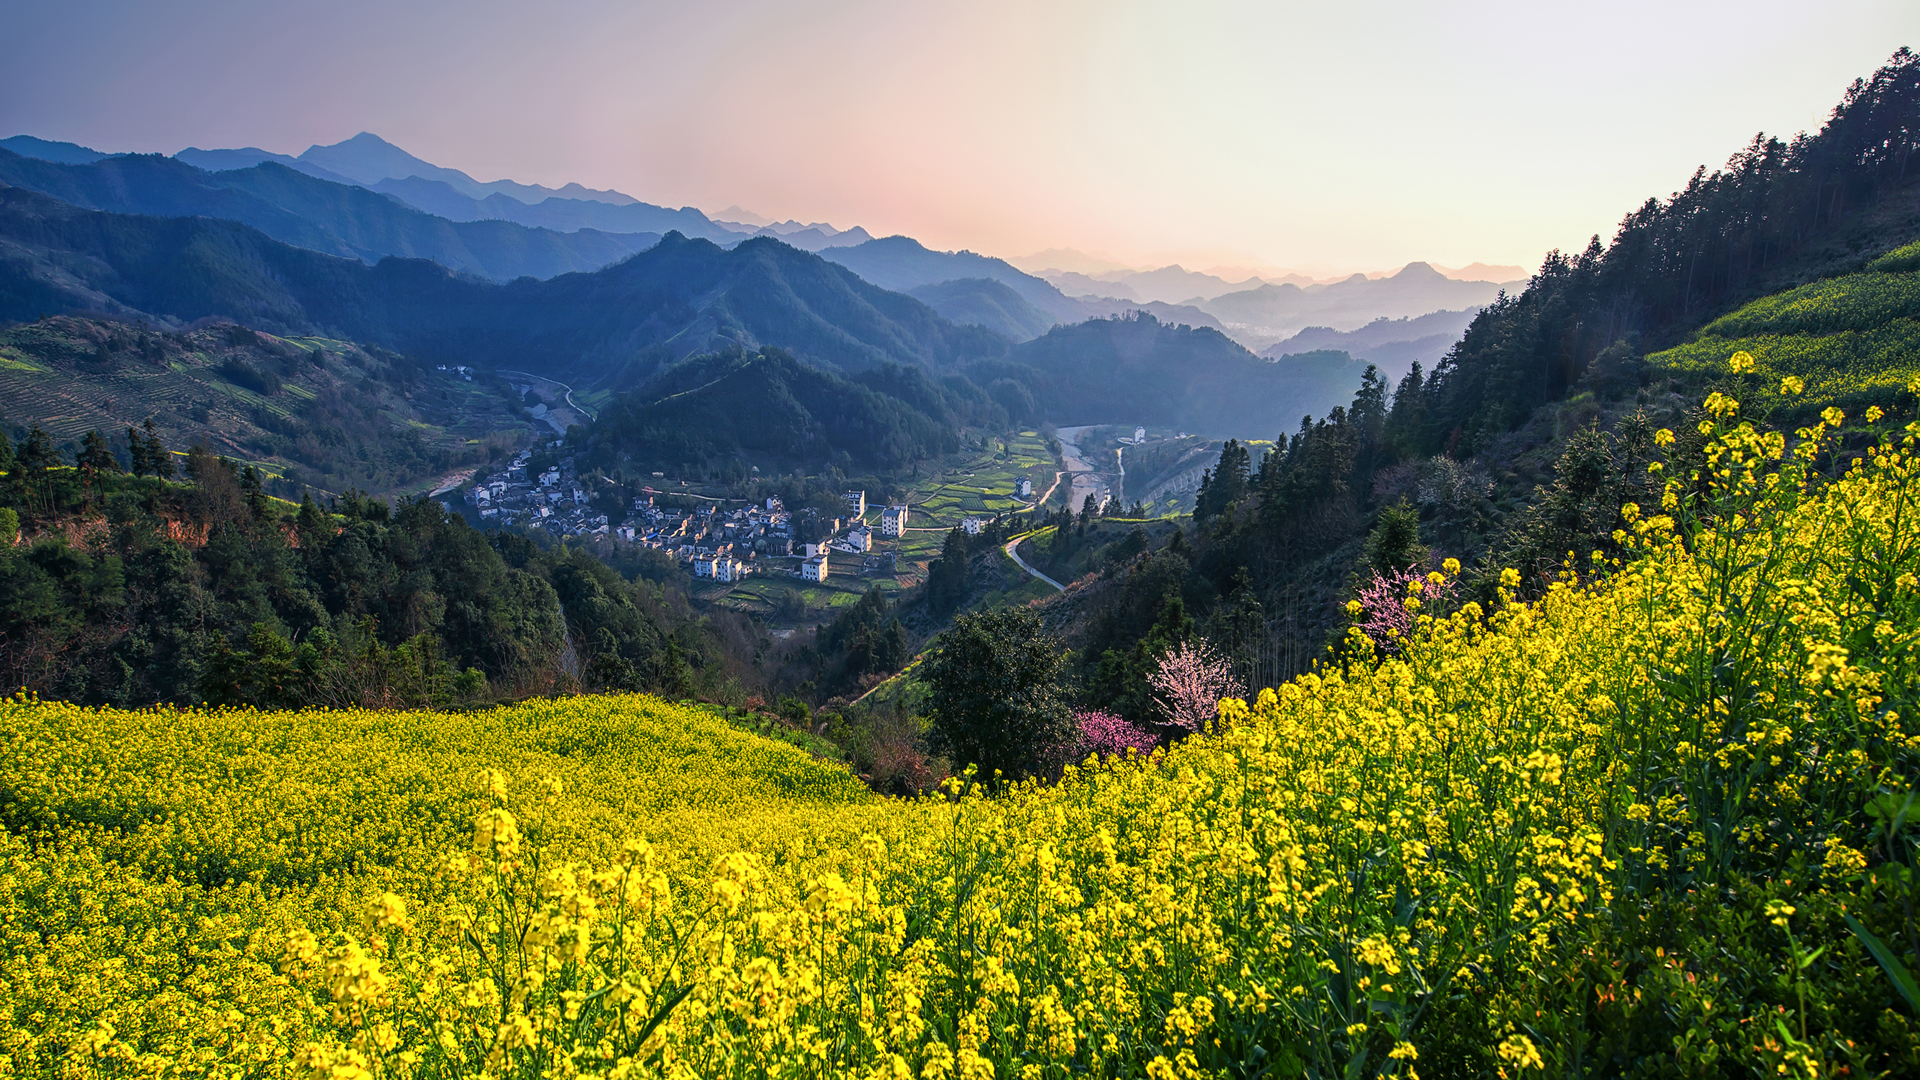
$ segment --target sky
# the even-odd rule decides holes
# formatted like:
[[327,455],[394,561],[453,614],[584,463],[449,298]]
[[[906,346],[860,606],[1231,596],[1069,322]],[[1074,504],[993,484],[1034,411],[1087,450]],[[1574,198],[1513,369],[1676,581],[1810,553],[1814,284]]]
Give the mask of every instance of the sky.
[[14,46],[0,72],[0,135],[29,134],[120,152],[251,146],[289,153],[370,130],[424,159],[487,179],[614,188],[649,202],[825,222],[1012,258],[1047,249],[1077,249],[1127,264],[1331,272],[1395,267],[1411,261],[1537,265],[1545,251],[1607,237],[1630,208],[1682,186],[1697,165],[1718,166],[1755,134],[1817,130],[1852,78],[1867,75],[1901,45],[1920,47],[1920,4],[1913,0],[1514,2],[1007,0],[675,0],[429,0],[9,0],[1,20]]

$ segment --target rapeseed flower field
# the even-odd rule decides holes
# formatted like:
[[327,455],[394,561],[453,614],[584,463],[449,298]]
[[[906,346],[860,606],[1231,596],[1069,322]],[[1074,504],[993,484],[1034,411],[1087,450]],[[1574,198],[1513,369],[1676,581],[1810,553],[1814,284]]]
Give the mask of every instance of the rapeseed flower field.
[[874,798],[842,770],[738,731],[701,709],[634,697],[580,698],[465,714],[92,711],[23,699],[1,706],[0,1061],[38,1075],[798,1077],[1712,1076],[1917,1074],[1913,819],[1920,708],[1920,423],[1842,467],[1834,461],[1837,408],[1792,439],[1741,423],[1739,402],[1714,395],[1693,465],[1676,458],[1661,506],[1623,507],[1619,536],[1633,557],[1607,564],[1574,552],[1562,580],[1533,603],[1508,593],[1436,619],[1409,598],[1413,630],[1389,657],[1356,631],[1345,661],[1246,701],[1224,700],[1212,729],[1149,757],[1091,761],[1052,784],[995,785],[966,775],[918,801]]

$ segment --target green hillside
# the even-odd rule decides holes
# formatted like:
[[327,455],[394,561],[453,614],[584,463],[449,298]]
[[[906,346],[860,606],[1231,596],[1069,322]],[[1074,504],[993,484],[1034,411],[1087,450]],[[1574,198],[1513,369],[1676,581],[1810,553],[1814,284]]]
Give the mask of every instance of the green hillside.
[[[1756,359],[1754,386],[1747,396],[1769,407],[1786,407],[1799,416],[1832,404],[1852,415],[1876,404],[1884,409],[1902,406],[1912,398],[1907,388],[1920,373],[1920,241],[1895,250],[1869,263],[1866,271],[1820,280],[1751,302],[1707,325],[1688,343],[1646,357],[1654,368],[1694,376],[1719,375],[1730,355],[1744,350]],[[1790,376],[1802,380],[1804,395],[1781,394],[1781,380]]]
[[164,444],[178,452],[200,442],[216,453],[256,464],[286,483],[276,489],[297,498],[301,485],[338,493],[355,488],[377,493],[419,487],[452,469],[486,462],[525,443],[534,431],[520,404],[489,381],[471,382],[385,350],[319,337],[275,337],[229,323],[177,332],[95,318],[58,317],[0,331],[0,425],[23,430],[37,424],[63,445],[99,429],[124,451],[125,429],[151,421]]
[[908,367],[844,377],[803,363],[783,350],[768,348],[750,354],[738,349],[691,359],[666,370],[635,391],[616,398],[577,440],[589,464],[630,460],[680,475],[735,471],[744,479],[750,460],[778,473],[809,461],[834,460],[869,468],[894,469],[957,451],[961,424],[1004,420],[1004,413],[983,398],[962,400]]

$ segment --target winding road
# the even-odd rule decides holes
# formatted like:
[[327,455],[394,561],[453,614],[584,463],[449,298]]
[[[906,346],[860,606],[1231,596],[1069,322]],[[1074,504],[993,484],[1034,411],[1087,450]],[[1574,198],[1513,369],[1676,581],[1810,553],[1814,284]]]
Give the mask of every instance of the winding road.
[[[571,400],[572,388],[567,384],[542,376],[514,369],[496,369],[500,374],[518,375],[548,383],[561,387],[563,391],[563,400],[568,407],[589,421],[595,420],[595,416]],[[563,436],[566,431],[555,422],[550,421]]]
[[1026,563],[1017,553],[1017,545],[1030,534],[1024,534],[1009,541],[1003,549],[1006,555],[1025,571],[1059,591],[1064,592],[1065,586]]

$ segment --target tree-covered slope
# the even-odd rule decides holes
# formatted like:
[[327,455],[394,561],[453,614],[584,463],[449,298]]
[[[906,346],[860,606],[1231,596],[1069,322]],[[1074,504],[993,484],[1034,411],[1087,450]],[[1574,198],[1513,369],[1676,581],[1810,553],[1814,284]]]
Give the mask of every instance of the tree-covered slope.
[[959,424],[1005,416],[981,398],[968,399],[927,380],[917,369],[893,367],[843,377],[802,363],[783,350],[769,348],[749,353],[737,349],[692,359],[666,369],[636,391],[619,396],[578,439],[589,463],[630,459],[707,472],[729,460],[742,476],[751,464],[766,465],[768,473],[808,462],[835,461],[866,468],[893,469],[958,449]]
[[1913,166],[1920,143],[1920,55],[1904,48],[1870,76],[1851,85],[1819,131],[1786,140],[1760,135],[1715,172],[1701,166],[1681,191],[1664,200],[1653,197],[1625,216],[1610,244],[1596,236],[1577,256],[1551,252],[1524,291],[1485,308],[1424,387],[1426,427],[1421,443],[1427,453],[1446,447],[1471,452],[1524,423],[1536,407],[1564,397],[1598,361],[1604,367],[1680,344],[1703,325],[1750,301],[1818,279],[1863,269],[1868,260],[1920,234],[1920,169]]
[[1010,350],[1004,359],[974,365],[969,371],[983,387],[1004,379],[1018,384],[1035,403],[1036,416],[1061,424],[1116,423],[1182,428],[1212,434],[1268,439],[1296,425],[1302,415],[1321,412],[1352,397],[1366,366],[1340,354],[1315,354],[1275,362],[1256,356],[1215,330],[1166,325],[1143,312],[1131,316],[1058,327]]
[[486,382],[471,382],[386,350],[324,338],[278,338],[230,323],[172,332],[120,322],[61,316],[0,331],[0,431],[23,432],[37,424],[59,445],[77,443],[93,430],[104,432],[116,449],[127,450],[126,430],[152,423],[152,433],[174,451],[202,443],[213,451],[264,467],[272,490],[297,497],[302,485],[333,492],[415,490],[452,469],[485,462],[523,443],[530,426],[516,400]]
[[1034,306],[1007,285],[991,279],[970,278],[916,286],[903,291],[928,304],[944,317],[957,324],[983,326],[1015,342],[1030,340],[1044,333],[1060,321],[1055,316]]
[[619,233],[591,230],[561,232],[499,220],[449,221],[364,188],[320,179],[273,162],[225,172],[207,172],[177,160],[156,155],[118,155],[87,164],[63,164],[25,157],[0,149],[0,182],[30,189],[84,208],[124,214],[217,218],[247,224],[284,243],[373,262],[388,256],[430,259],[456,270],[499,281],[596,269],[651,246],[660,235],[653,232]]

